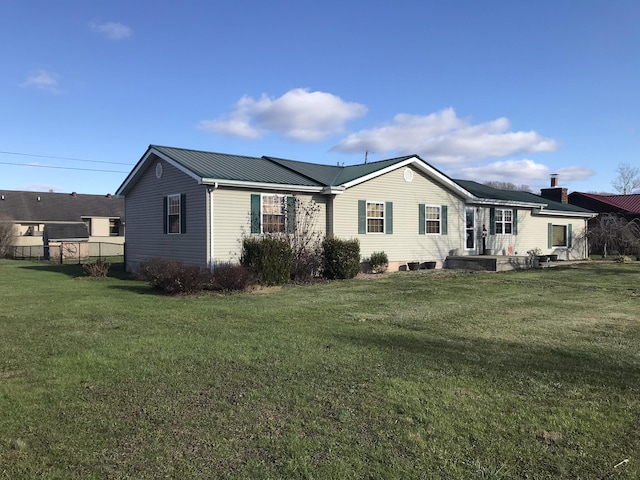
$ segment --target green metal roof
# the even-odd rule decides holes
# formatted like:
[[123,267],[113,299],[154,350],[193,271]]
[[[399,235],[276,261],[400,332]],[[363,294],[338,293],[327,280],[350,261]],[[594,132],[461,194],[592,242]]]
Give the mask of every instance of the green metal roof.
[[318,182],[294,170],[288,169],[270,160],[266,157],[253,157],[192,150],[152,145],[151,148],[166,156],[202,179],[227,180],[266,183],[311,186],[319,186]]
[[498,189],[472,181],[455,179],[454,181],[475,196],[482,199],[529,203],[533,203],[544,204],[548,210],[584,213],[590,213],[589,210],[566,203],[557,202],[529,192]]
[[[149,152],[156,153],[174,162],[191,175],[205,181],[227,181],[307,187],[322,189],[328,187],[340,187],[413,158],[421,160],[418,156],[412,155],[348,166],[338,165],[333,166],[265,156],[255,157],[218,153],[154,145],[150,145],[146,153],[118,190],[118,194],[124,193],[136,180],[144,161],[148,158]],[[556,202],[528,192],[498,189],[469,180],[454,180],[422,161],[445,179],[450,180],[477,198],[498,204],[505,202],[517,202],[544,205],[547,210],[583,213],[590,213],[590,211],[574,205]]]

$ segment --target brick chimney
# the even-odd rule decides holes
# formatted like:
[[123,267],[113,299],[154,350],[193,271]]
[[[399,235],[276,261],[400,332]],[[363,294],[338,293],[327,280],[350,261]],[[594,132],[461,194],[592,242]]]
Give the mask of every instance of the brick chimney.
[[540,194],[543,198],[554,201],[564,203],[568,203],[568,189],[564,187],[558,187],[558,174],[551,174],[551,184],[550,188],[545,188],[541,189]]

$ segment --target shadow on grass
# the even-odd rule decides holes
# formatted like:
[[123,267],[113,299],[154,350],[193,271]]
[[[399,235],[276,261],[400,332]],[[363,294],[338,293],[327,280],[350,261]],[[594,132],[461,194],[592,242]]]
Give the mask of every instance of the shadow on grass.
[[580,350],[569,347],[563,348],[531,344],[463,337],[425,338],[410,334],[381,334],[362,332],[356,335],[336,335],[337,340],[370,348],[374,347],[381,350],[386,350],[390,358],[389,363],[403,364],[409,361],[402,351],[415,355],[416,362],[431,364],[434,370],[461,371],[483,379],[514,380],[525,378],[543,379],[547,382],[567,383],[577,386],[587,384],[597,388],[606,388],[620,391],[640,388],[640,366],[631,359],[622,358],[618,361],[601,353]]
[[74,264],[54,264],[44,263],[40,265],[28,265],[20,266],[19,268],[36,271],[43,272],[49,272],[62,274],[71,277],[75,277],[86,276],[86,275],[82,268],[82,265]]
[[141,295],[164,296],[168,296],[159,291],[154,289],[146,284],[141,285],[139,284],[133,284],[129,285],[107,285],[107,288],[136,293]]

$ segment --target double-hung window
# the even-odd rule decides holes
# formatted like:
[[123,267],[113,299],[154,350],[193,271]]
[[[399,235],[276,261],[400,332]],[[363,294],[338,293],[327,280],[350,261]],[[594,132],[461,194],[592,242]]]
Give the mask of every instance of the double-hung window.
[[296,222],[295,208],[296,202],[296,198],[290,195],[274,194],[251,194],[251,233],[256,234],[294,233]]
[[513,210],[509,209],[503,209],[495,208],[495,234],[513,234]]
[[447,205],[437,205],[419,204],[418,227],[418,233],[421,235],[447,235],[448,211]]
[[262,195],[262,233],[281,233],[286,231],[286,210],[287,204],[286,197],[282,195]]
[[186,234],[186,194],[174,194],[163,197],[164,227],[164,233],[171,234]]
[[393,202],[378,201],[370,200],[358,200],[358,234],[393,234]]
[[385,233],[385,206],[384,202],[367,202],[366,209],[366,217],[367,233]]
[[167,198],[167,227],[168,225],[167,233],[173,234],[177,234],[181,233],[180,230],[181,221],[180,223],[181,209],[181,198],[179,194],[177,195],[169,195]]
[[425,234],[441,234],[441,207],[439,206],[425,205]]

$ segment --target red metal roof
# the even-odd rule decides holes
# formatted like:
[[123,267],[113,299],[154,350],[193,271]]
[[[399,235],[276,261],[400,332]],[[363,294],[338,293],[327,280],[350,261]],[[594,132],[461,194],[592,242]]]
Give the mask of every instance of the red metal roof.
[[581,195],[585,196],[621,209],[633,214],[640,214],[640,194],[618,195],[600,195],[580,192]]

